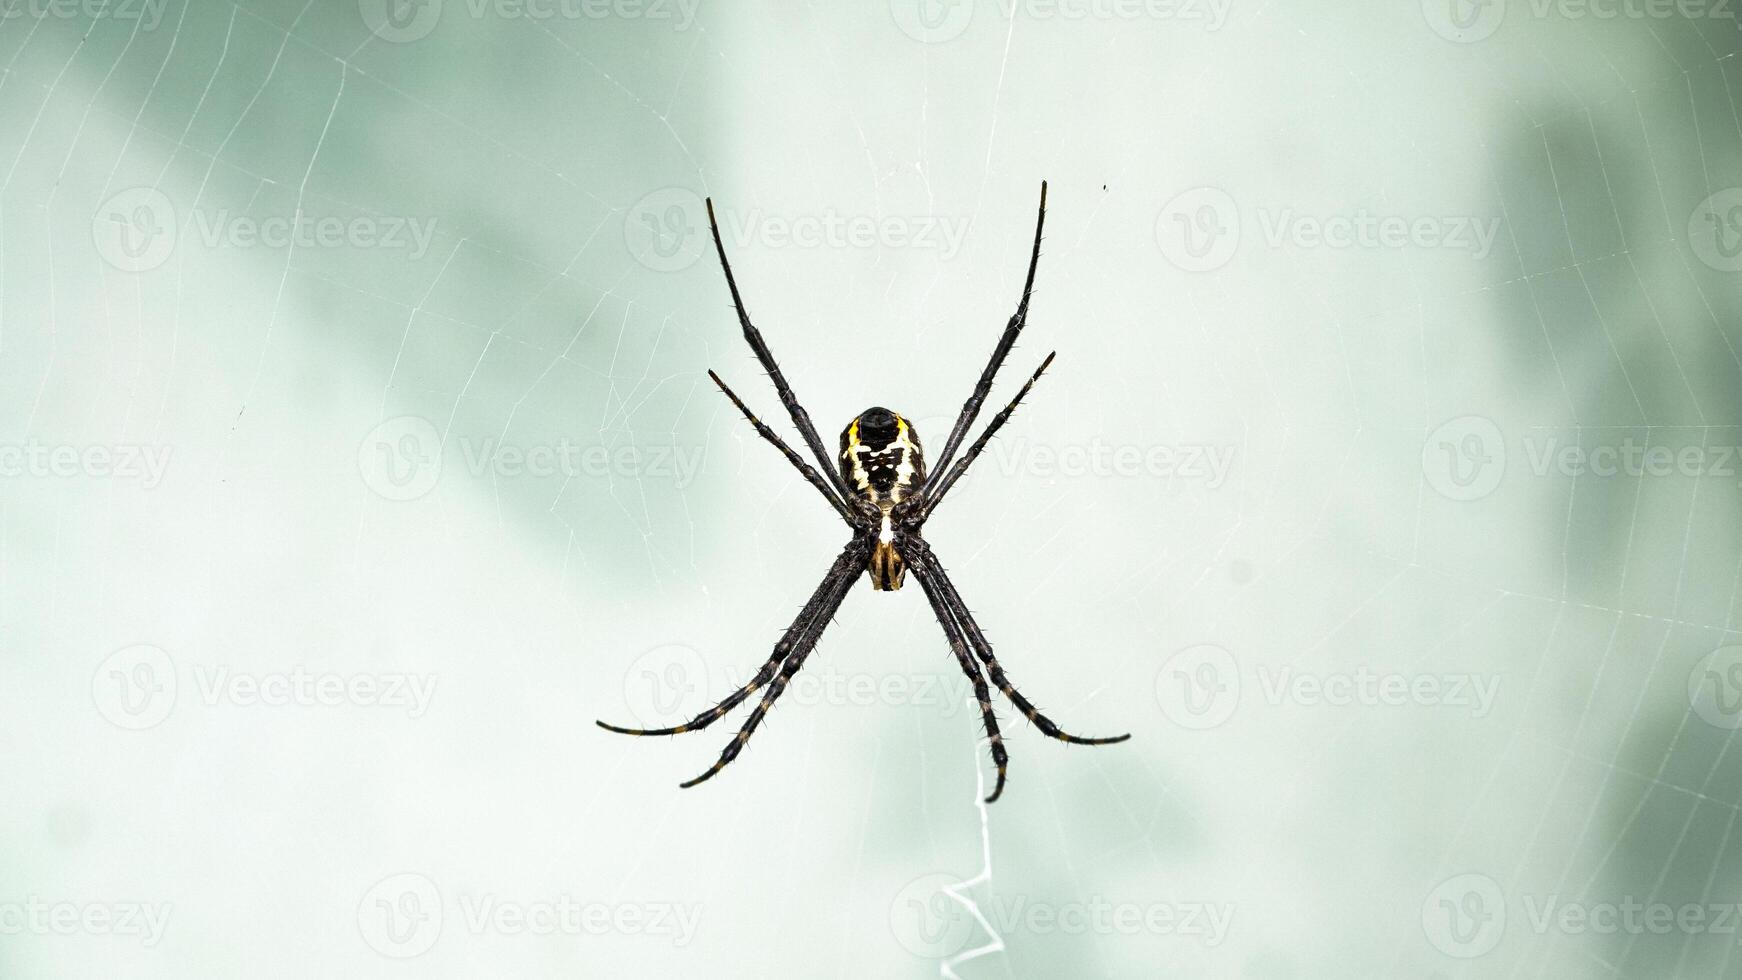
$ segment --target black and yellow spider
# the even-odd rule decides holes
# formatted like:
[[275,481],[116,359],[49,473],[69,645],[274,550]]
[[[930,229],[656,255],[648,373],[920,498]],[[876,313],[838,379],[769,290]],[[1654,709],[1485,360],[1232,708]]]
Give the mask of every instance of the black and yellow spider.
[[997,771],[997,784],[985,802],[997,800],[1006,782],[1007,755],[991,702],[985,674],[1042,733],[1065,742],[1089,745],[1117,743],[1130,737],[1086,738],[1066,733],[1039,711],[1009,681],[969,609],[920,532],[933,510],[979,455],[1055,357],[1050,353],[1008,404],[994,418],[953,467],[949,466],[989,393],[995,377],[1025,324],[1038,260],[1046,205],[1046,185],[1043,181],[1034,243],[1021,299],[947,439],[937,465],[929,475],[918,434],[904,417],[875,406],[855,417],[841,435],[839,457],[832,466],[819,435],[746,312],[722,244],[710,198],[707,206],[710,228],[743,333],[821,469],[813,468],[752,412],[714,372],[708,374],[766,441],[774,445],[832,505],[853,531],[851,539],[762,666],[748,683],[688,722],[671,728],[642,730],[597,723],[609,731],[641,736],[676,734],[708,727],[766,684],[770,687],[713,767],[681,786],[687,788],[709,779],[736,758],[765,715],[801,667],[862,570],[867,572],[875,590],[899,590],[909,569],[919,581],[964,673],[975,690]]

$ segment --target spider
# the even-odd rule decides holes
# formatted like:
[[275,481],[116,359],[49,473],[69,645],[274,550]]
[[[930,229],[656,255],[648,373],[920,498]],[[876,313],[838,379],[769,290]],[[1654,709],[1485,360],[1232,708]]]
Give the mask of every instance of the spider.
[[908,419],[883,407],[871,407],[853,419],[841,434],[838,455],[832,466],[820,437],[746,311],[723,245],[710,197],[706,205],[711,233],[744,337],[771,380],[792,421],[820,467],[814,468],[758,417],[712,370],[708,375],[764,439],[774,446],[822,495],[851,529],[851,538],[765,662],[747,683],[688,722],[665,729],[632,729],[596,722],[607,731],[639,736],[678,734],[707,728],[764,686],[769,688],[720,757],[705,773],[679,785],[688,789],[713,777],[737,756],[807,658],[862,571],[867,574],[875,591],[899,591],[909,570],[918,581],[962,671],[973,685],[997,772],[996,786],[984,802],[996,802],[1005,787],[1008,756],[992,705],[986,676],[1043,734],[1071,744],[1100,745],[1126,741],[1130,734],[1090,739],[1065,732],[1018,691],[1003,671],[990,644],[921,532],[934,510],[1008,419],[1057,354],[1051,352],[957,462],[951,463],[978,415],[1001,366],[1025,324],[1038,261],[1046,207],[1046,184],[1043,180],[1035,236],[1021,298],[929,473],[920,438]]

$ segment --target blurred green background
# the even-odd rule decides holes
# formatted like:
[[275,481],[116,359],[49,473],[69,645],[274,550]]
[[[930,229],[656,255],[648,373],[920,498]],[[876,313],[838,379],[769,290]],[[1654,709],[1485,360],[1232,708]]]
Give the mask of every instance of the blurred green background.
[[[1742,759],[1728,755],[1741,718],[1742,126],[1736,14],[1722,0],[1505,0],[1281,4],[1232,0],[895,0],[832,6],[679,0],[0,0],[0,780],[0,976],[11,977],[1005,977],[1742,977]],[[1050,742],[1007,709],[1012,782],[982,824],[980,723],[921,593],[854,591],[795,686],[731,769],[689,792],[739,719],[676,740],[608,736],[592,720],[654,724],[700,710],[755,670],[845,538],[836,518],[709,385],[709,367],[791,434],[735,327],[700,205],[714,196],[748,305],[826,438],[873,403],[910,416],[936,448],[1018,297],[1040,179],[1052,193],[1031,324],[1006,371],[1018,378],[1054,348],[1060,360],[928,530],[1017,684],[1070,730],[1134,738],[1096,750]]]

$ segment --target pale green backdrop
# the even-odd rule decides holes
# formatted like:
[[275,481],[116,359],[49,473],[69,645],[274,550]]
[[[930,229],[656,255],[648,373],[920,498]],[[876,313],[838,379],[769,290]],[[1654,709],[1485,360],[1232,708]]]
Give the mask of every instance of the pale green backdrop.
[[[1721,0],[1454,0],[1282,3],[1247,0],[897,0],[835,5],[615,0],[0,0],[0,837],[0,977],[916,977],[1740,977],[1742,652],[1736,604],[1742,581],[1742,74],[1735,12]],[[749,306],[828,439],[869,404],[895,407],[938,443],[1017,299],[1041,179],[1051,206],[1032,317],[1009,371],[1060,358],[929,531],[1018,684],[1070,729],[1134,738],[1095,750],[1048,741],[1010,710],[1011,786],[982,819],[979,719],[920,592],[854,592],[797,684],[731,769],[686,792],[737,727],[639,742],[598,731],[594,718],[651,725],[704,707],[757,667],[845,537],[834,516],[707,382],[710,366],[790,434],[735,322],[705,239],[701,197],[715,197]]]

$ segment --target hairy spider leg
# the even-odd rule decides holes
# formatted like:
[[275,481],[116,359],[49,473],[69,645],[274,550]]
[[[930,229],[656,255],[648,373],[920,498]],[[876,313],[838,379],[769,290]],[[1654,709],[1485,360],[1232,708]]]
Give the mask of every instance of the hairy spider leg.
[[[737,734],[725,747],[719,759],[701,775],[680,784],[680,788],[691,788],[713,777],[737,757],[764,717],[788,686],[792,677],[800,670],[858,577],[856,570],[851,574],[842,574],[814,616],[802,642],[797,645],[772,679],[762,699],[749,715]],[[862,553],[854,557],[859,561],[864,561]]]
[[814,425],[775,360],[760,331],[753,323],[746,310],[726,254],[710,197],[705,203],[712,237],[744,338],[775,386],[780,399],[820,467],[827,472],[837,492],[844,501],[850,497],[847,488],[829,465],[827,453]]
[[1024,287],[1016,312],[1011,316],[975,386],[950,432],[928,484],[922,488],[921,496],[930,498],[934,483],[947,471],[951,461],[989,393],[996,375],[1025,325],[1034,284],[1045,219],[1047,184],[1042,181],[1036,228]]
[[984,675],[969,653],[969,646],[961,627],[932,578],[930,569],[922,563],[915,563],[914,573],[929,601],[939,624],[943,627],[959,666],[972,684],[981,711],[982,721],[988,737],[991,756],[998,772],[994,790],[983,801],[988,804],[994,802],[1002,795],[1007,775],[1008,756],[992,705],[990,694]]
[[772,654],[747,684],[739,688],[717,704],[684,723],[673,727],[656,729],[636,729],[611,725],[602,721],[595,721],[598,726],[608,731],[636,736],[671,735],[704,729],[729,712],[767,682],[783,662],[810,637],[819,612],[828,602],[843,580],[850,581],[857,577],[865,549],[863,545],[856,541],[846,548],[836,560],[823,580],[777,643]]
[[994,685],[1045,735],[1068,743],[1088,745],[1114,744],[1131,738],[1129,733],[1108,737],[1082,737],[1066,732],[1040,711],[1014,687],[999,664],[989,643],[973,618],[955,587],[934,554],[923,543],[915,539],[909,543],[908,551],[910,560],[927,568],[935,577],[944,594],[953,613],[964,629],[976,654],[985,665]]
[[762,437],[776,447],[789,462],[823,495],[842,518],[851,526],[859,526],[853,514],[814,468],[807,463],[767,425],[760,420],[714,371],[710,370],[708,374],[718,387],[734,404]]
[[1056,351],[1050,353],[1006,406],[993,419],[964,455],[938,484],[934,491],[927,495],[919,505],[920,510],[914,521],[915,526],[924,523],[949,491],[979,456],[993,437],[1011,416],[1018,405],[1056,357]]

